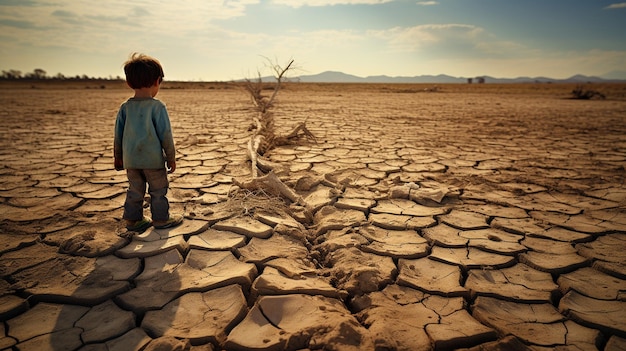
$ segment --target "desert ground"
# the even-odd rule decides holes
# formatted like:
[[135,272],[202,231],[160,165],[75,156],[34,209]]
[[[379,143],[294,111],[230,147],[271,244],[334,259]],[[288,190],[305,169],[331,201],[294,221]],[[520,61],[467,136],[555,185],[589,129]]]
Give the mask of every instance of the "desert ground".
[[246,149],[255,112],[248,94],[236,83],[164,83],[157,97],[167,104],[177,147],[177,170],[169,176],[171,211],[185,214],[186,221],[178,228],[128,233],[121,218],[127,183],[125,173],[113,170],[113,129],[118,106],[133,93],[122,83],[0,83],[0,276],[0,349],[48,351],[215,350],[626,350],[626,85],[596,84],[587,87],[603,92],[607,99],[571,99],[573,85],[551,84],[473,85],[285,84],[273,109],[277,131],[285,134],[302,121],[316,138],[274,147],[263,156],[275,175],[300,197],[290,201],[270,188],[242,189],[234,184],[252,177]]

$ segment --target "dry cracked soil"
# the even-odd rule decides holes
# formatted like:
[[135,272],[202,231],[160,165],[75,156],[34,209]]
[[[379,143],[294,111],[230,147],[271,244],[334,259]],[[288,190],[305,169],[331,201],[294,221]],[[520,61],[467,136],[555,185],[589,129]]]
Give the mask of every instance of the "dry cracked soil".
[[626,350],[626,87],[620,85],[593,86],[608,97],[604,100],[569,100],[572,86],[543,84],[511,85],[414,85],[286,84],[273,111],[280,134],[303,121],[317,139],[274,148],[264,156],[277,176],[302,199],[294,204],[267,189],[243,190],[233,184],[251,176],[246,150],[254,110],[244,90],[234,84],[165,83],[158,97],[168,105],[177,147],[178,170],[169,176],[171,210],[187,217],[182,227],[132,234],[125,230],[121,217],[127,182],[124,172],[114,171],[112,153],[113,126],[118,106],[131,95],[122,83],[76,83],[0,84],[0,180],[0,349],[41,351],[218,350]]

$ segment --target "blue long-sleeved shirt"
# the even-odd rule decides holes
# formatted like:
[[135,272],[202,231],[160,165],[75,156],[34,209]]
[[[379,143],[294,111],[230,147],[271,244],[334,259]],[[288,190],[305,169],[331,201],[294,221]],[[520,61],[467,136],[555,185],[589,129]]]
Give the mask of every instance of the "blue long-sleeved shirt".
[[114,145],[114,157],[123,160],[124,169],[159,169],[165,167],[165,161],[175,161],[175,149],[169,116],[166,107],[160,100],[152,98],[130,98],[121,105],[116,119]]

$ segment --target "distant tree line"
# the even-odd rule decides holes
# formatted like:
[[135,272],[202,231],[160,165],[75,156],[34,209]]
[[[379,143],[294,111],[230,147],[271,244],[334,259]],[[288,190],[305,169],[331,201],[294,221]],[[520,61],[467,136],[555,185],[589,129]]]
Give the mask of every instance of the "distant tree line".
[[19,70],[12,69],[8,70],[3,70],[0,76],[0,80],[82,80],[123,80],[120,76],[115,77],[109,76],[108,78],[96,77],[90,77],[86,74],[73,76],[66,76],[62,73],[58,73],[53,76],[48,76],[46,71],[42,69],[38,68],[33,70],[33,72],[23,73]]

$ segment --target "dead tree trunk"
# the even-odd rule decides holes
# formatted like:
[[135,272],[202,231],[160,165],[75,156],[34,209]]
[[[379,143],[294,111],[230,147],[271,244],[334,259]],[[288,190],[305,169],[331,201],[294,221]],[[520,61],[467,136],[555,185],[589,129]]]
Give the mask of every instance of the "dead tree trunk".
[[294,62],[292,59],[285,68],[273,63],[271,67],[276,79],[271,95],[267,97],[262,94],[264,87],[260,72],[256,81],[246,79],[245,89],[250,95],[252,102],[256,109],[256,114],[253,118],[253,122],[250,128],[253,131],[247,146],[248,157],[251,162],[251,171],[252,179],[248,181],[235,181],[240,188],[251,190],[262,189],[290,200],[291,202],[306,206],[299,195],[280,180],[271,167],[268,169],[269,162],[263,159],[263,155],[274,147],[297,142],[303,137],[309,140],[316,141],[315,137],[306,127],[304,122],[298,123],[291,132],[285,135],[277,135],[275,129],[275,121],[271,110],[274,106],[276,97],[282,85],[285,75],[292,67]]

